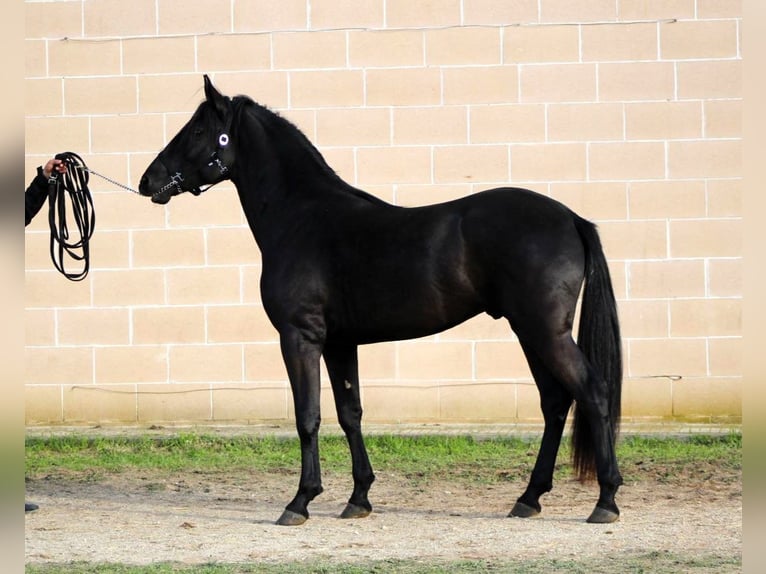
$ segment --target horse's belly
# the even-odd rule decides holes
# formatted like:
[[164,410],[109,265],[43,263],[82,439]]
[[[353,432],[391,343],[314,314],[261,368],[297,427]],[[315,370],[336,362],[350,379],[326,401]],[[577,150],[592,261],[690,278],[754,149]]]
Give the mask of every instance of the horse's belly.
[[381,296],[355,298],[353,305],[347,305],[342,317],[330,326],[330,331],[336,333],[346,339],[362,344],[418,338],[435,334],[455,326],[480,313],[484,310],[478,298],[462,294],[452,293],[445,296],[432,293],[427,295],[404,290],[395,297],[391,297],[391,291]]

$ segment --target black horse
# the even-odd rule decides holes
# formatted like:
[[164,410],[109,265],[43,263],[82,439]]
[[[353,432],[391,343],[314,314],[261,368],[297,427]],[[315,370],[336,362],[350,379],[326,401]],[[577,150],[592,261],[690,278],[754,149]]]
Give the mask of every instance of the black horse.
[[[277,523],[296,526],[308,519],[308,503],[322,491],[318,446],[320,419],[320,356],[324,358],[331,381],[339,422],[347,437],[352,458],[354,488],[342,518],[364,517],[372,510],[367,494],[375,478],[362,438],[357,345],[427,336],[448,329],[484,311],[497,320],[503,316],[517,335],[540,393],[545,425],[541,446],[528,486],[509,514],[526,518],[540,513],[539,496],[551,490],[555,462],[568,411],[575,402],[572,437],[574,466],[580,480],[597,477],[601,493],[588,522],[606,523],[619,519],[615,495],[622,481],[614,451],[619,421],[622,372],[620,337],[615,300],[605,257],[594,225],[548,197],[519,188],[492,189],[438,205],[412,208],[395,207],[344,182],[326,163],[320,153],[293,124],[243,95],[231,99],[219,93],[205,75],[205,101],[147,169],[140,182],[140,192],[160,205],[186,190],[196,195],[213,185],[229,178],[236,186],[246,218],[262,254],[261,294],[265,311],[277,330],[293,396],[303,463],[298,490]],[[571,336],[576,304],[584,282],[577,344]]]

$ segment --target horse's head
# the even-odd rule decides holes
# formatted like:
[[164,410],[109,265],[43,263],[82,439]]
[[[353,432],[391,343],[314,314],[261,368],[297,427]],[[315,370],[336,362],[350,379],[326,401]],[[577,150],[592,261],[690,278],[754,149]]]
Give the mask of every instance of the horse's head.
[[233,113],[232,101],[218,92],[205,74],[204,83],[206,100],[202,102],[190,119],[147,168],[140,181],[139,192],[145,196],[150,196],[153,202],[164,205],[174,196],[186,191],[198,195],[210,187],[230,177],[234,161],[233,145],[229,139]]

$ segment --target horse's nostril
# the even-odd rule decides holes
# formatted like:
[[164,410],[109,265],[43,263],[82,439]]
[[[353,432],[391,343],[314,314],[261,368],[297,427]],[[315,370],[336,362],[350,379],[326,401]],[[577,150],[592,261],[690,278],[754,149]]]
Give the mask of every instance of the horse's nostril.
[[144,191],[148,185],[148,179],[146,175],[143,175],[140,181],[139,186],[139,191]]

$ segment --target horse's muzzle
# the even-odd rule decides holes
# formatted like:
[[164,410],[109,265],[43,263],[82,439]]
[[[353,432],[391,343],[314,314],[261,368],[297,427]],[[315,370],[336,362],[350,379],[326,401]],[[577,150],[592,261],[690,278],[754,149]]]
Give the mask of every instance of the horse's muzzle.
[[175,184],[162,186],[158,190],[153,191],[154,186],[152,184],[149,177],[145,174],[141,179],[138,189],[139,193],[144,196],[149,197],[153,203],[161,204],[165,204],[169,202],[172,196],[177,195],[182,190]]

